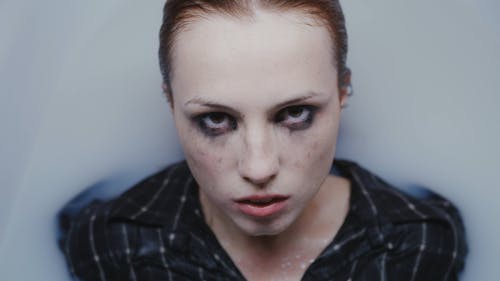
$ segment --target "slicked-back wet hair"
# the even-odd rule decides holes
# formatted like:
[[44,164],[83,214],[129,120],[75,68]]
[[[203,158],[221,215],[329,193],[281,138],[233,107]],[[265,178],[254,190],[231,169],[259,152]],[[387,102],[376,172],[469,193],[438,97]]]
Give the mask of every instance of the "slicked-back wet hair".
[[163,12],[163,19],[159,35],[159,62],[164,84],[170,100],[172,93],[171,87],[173,46],[175,42],[176,36],[190,23],[195,21],[201,17],[213,14],[218,14],[238,18],[243,18],[247,17],[251,19],[254,14],[256,9],[261,9],[278,12],[297,11],[311,15],[325,25],[329,30],[333,43],[334,63],[337,69],[338,75],[339,86],[342,86],[343,78],[349,71],[346,65],[347,50],[348,48],[345,21],[342,9],[338,0],[167,0]]

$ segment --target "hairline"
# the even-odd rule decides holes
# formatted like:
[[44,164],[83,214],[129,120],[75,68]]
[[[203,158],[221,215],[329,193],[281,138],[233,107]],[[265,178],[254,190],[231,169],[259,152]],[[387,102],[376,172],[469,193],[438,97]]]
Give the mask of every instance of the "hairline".
[[[176,51],[176,43],[180,34],[183,32],[189,31],[192,25],[204,20],[210,20],[210,17],[220,17],[243,22],[256,20],[256,15],[258,7],[253,10],[246,12],[248,13],[243,14],[212,12],[203,11],[195,13],[181,23],[177,25],[175,30],[172,34],[172,38],[171,45],[168,49],[170,53],[166,54],[170,67],[168,75],[170,85],[174,76],[174,71],[173,62],[175,61]],[[272,6],[270,7],[261,7],[267,12],[278,14],[282,9],[286,9],[286,13],[296,13],[304,16],[308,19],[300,23],[311,26],[323,27],[327,29],[329,35],[330,45],[329,51],[332,58],[332,63],[337,72],[339,71],[339,67],[336,56],[337,49],[335,43],[335,35],[332,31],[328,23],[316,16],[299,8],[280,8]]]

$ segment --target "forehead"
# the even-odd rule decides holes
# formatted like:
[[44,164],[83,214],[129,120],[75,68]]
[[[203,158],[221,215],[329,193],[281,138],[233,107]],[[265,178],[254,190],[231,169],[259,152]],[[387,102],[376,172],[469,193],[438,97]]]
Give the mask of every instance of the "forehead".
[[206,15],[188,24],[187,28],[179,33],[174,44],[172,62],[173,69],[172,86],[175,97],[185,98],[209,95],[215,99],[219,94],[226,99],[231,95],[239,98],[251,96],[258,92],[272,98],[291,91],[306,91],[325,92],[336,86],[336,72],[333,53],[333,44],[328,29],[310,16],[297,12],[272,12],[257,10],[254,16],[240,19],[219,15]]

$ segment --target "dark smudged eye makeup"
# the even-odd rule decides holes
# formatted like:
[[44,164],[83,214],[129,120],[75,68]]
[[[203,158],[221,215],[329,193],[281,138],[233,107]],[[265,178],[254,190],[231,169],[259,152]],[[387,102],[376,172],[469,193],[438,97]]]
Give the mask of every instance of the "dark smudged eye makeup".
[[[278,112],[273,118],[273,122],[292,131],[308,129],[313,122],[315,114],[317,110],[316,106],[306,105],[297,105],[293,106],[287,107]],[[238,126],[236,118],[227,113],[221,112],[210,112],[208,113],[204,113],[194,117],[194,119],[198,127],[205,135],[213,137],[225,134],[230,132],[236,130]]]
[[237,129],[237,123],[235,119],[227,113],[219,112],[212,112],[210,113],[205,113],[200,115],[195,118],[197,120],[198,126],[205,135],[212,136],[217,136],[231,131]]
[[299,105],[295,106],[291,106],[286,108],[279,111],[275,118],[275,122],[279,123],[283,126],[292,130],[303,130],[309,128],[313,121],[315,113],[317,108],[313,106],[309,105]]

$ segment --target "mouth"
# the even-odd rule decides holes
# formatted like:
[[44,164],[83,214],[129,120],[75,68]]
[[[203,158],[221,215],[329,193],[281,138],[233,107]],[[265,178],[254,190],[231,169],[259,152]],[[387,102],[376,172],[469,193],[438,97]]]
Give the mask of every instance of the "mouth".
[[240,211],[249,216],[262,218],[271,216],[277,213],[286,207],[289,196],[277,195],[255,195],[247,197],[235,200],[235,202]]

